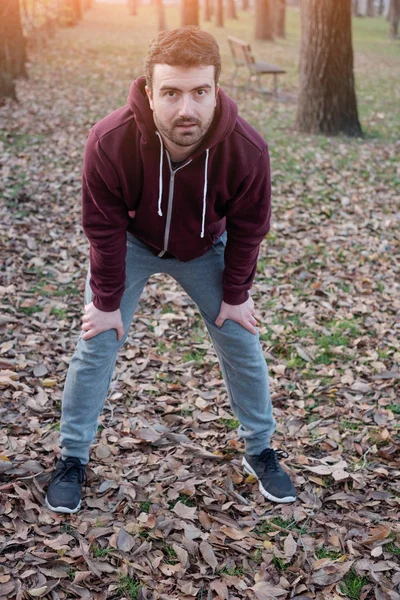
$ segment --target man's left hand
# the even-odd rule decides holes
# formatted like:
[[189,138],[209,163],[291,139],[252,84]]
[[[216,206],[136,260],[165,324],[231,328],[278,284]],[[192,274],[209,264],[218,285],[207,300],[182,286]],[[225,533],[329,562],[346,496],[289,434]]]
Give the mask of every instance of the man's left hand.
[[250,296],[245,302],[239,305],[230,305],[223,301],[221,305],[220,312],[215,322],[218,327],[222,327],[223,323],[227,319],[233,320],[255,335],[257,334],[257,330],[255,326],[257,322],[254,316],[255,311],[254,308],[254,302]]

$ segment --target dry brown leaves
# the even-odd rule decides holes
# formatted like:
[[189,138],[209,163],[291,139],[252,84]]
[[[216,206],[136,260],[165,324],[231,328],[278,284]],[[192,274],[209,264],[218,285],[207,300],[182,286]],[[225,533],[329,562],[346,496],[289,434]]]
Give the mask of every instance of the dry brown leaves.
[[[1,108],[2,148],[1,169],[1,301],[0,384],[1,402],[0,465],[1,479],[0,598],[66,598],[231,599],[334,599],[346,596],[345,583],[355,577],[362,581],[361,599],[399,600],[400,566],[398,427],[399,402],[399,198],[394,189],[396,144],[378,139],[360,141],[332,140],[326,146],[318,139],[270,134],[269,123],[277,119],[285,132],[294,107],[263,102],[256,98],[237,98],[243,113],[272,139],[275,201],[273,231],[262,247],[254,293],[278,422],[274,445],[288,450],[286,465],[300,494],[295,505],[273,506],[262,497],[253,478],[245,476],[239,464],[244,447],[236,440],[235,427],[217,361],[195,307],[172,280],[156,275],[145,290],[129,339],[120,357],[92,456],[82,512],[70,517],[53,514],[43,506],[44,492],[57,455],[61,394],[66,371],[79,330],[88,244],[80,232],[80,170],[84,141],[92,123],[123,102],[132,76],[129,51],[122,54],[113,36],[108,57],[82,28],[78,33],[63,32],[30,67],[31,80],[19,84],[20,103]],[[120,34],[127,36],[120,8],[108,17],[119,19]],[[95,8],[93,26],[99,28],[105,7]],[[80,35],[81,50],[70,46],[73,35]]]

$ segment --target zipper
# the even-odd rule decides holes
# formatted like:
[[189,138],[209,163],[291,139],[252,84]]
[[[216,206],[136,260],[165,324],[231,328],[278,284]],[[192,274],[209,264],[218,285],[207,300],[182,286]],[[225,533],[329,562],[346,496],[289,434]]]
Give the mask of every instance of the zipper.
[[188,165],[192,160],[191,159],[187,162],[174,170],[172,167],[170,157],[168,151],[166,150],[170,171],[171,178],[170,176],[169,190],[168,203],[166,224],[164,238],[164,245],[163,250],[156,256],[161,257],[167,252],[169,240],[171,222],[172,218],[173,197],[174,191],[174,185],[175,175],[177,171]]

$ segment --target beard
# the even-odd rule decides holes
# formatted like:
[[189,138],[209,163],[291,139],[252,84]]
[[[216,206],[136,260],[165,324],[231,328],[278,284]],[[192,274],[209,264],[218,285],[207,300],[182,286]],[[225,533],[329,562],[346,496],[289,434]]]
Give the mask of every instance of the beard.
[[[214,110],[209,119],[205,122],[195,118],[186,119],[184,118],[179,118],[174,120],[170,126],[160,120],[153,110],[153,119],[158,131],[170,141],[178,146],[187,147],[196,144],[205,136],[209,129],[214,118],[215,110]],[[182,128],[183,125],[194,125],[186,130]]]

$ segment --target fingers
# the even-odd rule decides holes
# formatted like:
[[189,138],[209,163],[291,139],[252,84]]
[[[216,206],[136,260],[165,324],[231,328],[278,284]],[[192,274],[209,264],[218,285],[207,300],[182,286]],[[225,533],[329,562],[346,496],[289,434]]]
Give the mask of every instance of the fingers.
[[119,341],[123,338],[124,334],[124,329],[122,324],[116,329],[117,333],[117,340]]
[[256,328],[249,322],[247,323],[240,323],[244,328],[250,332],[255,335],[258,333]]
[[96,336],[99,332],[96,331],[92,329],[87,330],[82,336],[82,339],[86,341]]

